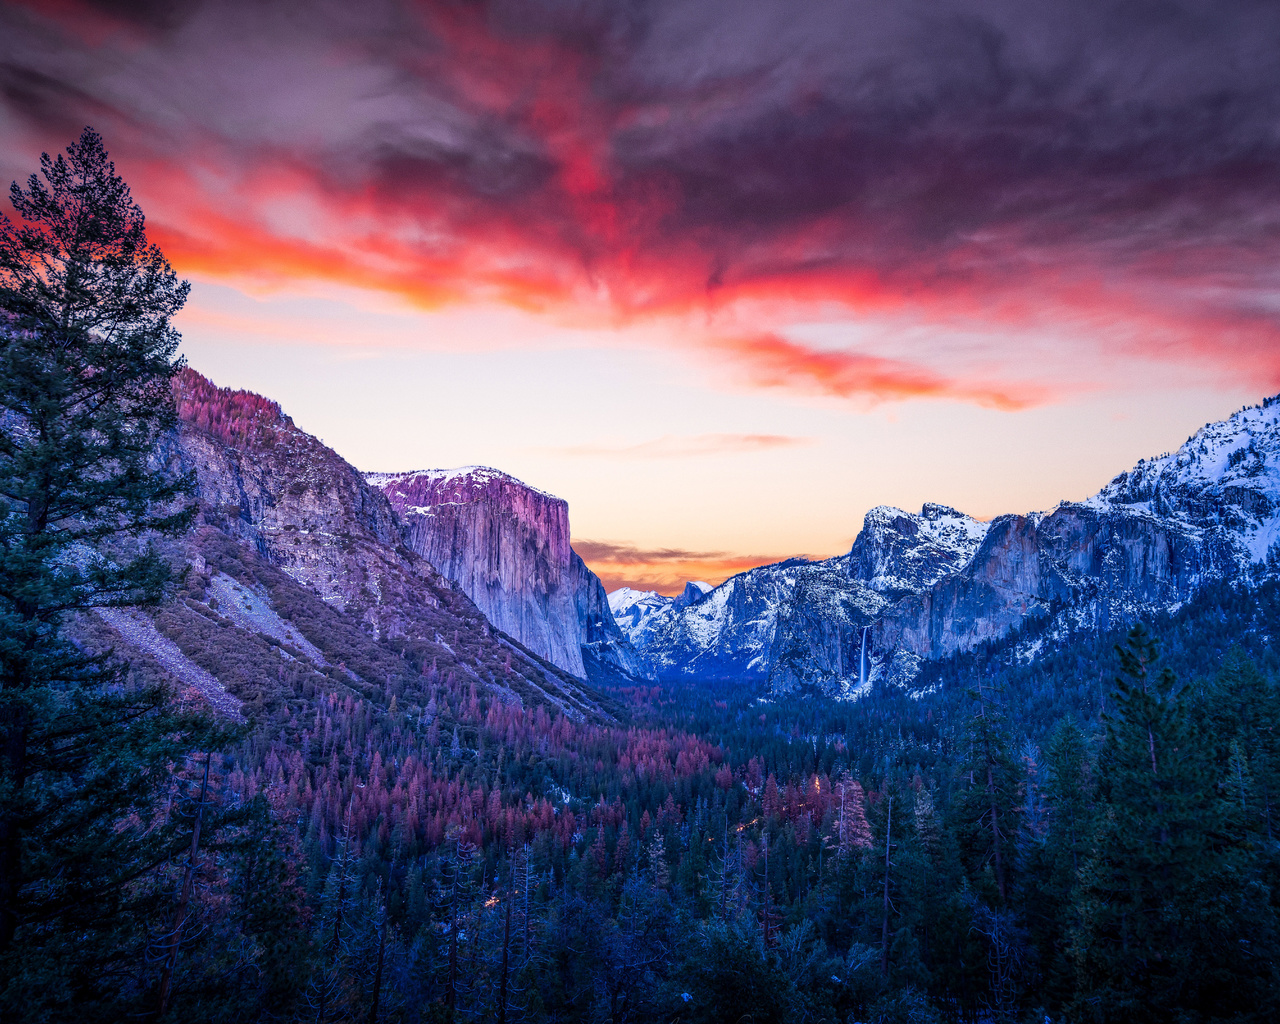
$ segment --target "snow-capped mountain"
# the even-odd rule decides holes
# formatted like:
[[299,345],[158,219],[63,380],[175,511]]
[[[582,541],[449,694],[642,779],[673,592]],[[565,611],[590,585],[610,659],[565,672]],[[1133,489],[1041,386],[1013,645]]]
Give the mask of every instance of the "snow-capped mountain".
[[614,623],[602,585],[571,548],[567,502],[490,467],[471,466],[453,470],[435,469],[401,473],[367,473],[364,479],[384,493],[404,523],[404,543],[459,586],[493,624],[561,668],[581,678],[588,674],[588,663],[607,664],[628,674],[645,673],[640,661]]
[[1211,581],[1254,582],[1280,569],[1280,399],[1271,399],[1197,431],[1177,452],[1141,462],[1084,502],[1064,502],[1051,512],[1001,516],[985,524],[941,505],[926,504],[918,515],[887,507],[871,509],[848,555],[821,562],[788,561],[738,574],[691,603],[618,596],[619,625],[659,674],[669,677],[735,677],[766,682],[774,693],[809,684],[836,695],[853,695],[876,675],[906,682],[923,660],[938,659],[1003,636],[1032,619],[1046,620],[1063,630],[1125,624],[1155,610],[1174,609]]
[[634,642],[636,637],[643,636],[652,629],[658,618],[671,607],[674,599],[653,591],[640,591],[625,587],[607,594],[608,603],[615,622],[624,634]]
[[865,516],[863,527],[848,556],[850,576],[878,592],[888,595],[919,592],[957,570],[973,556],[986,532],[988,525],[945,506],[927,503],[916,516],[888,506],[873,507]]
[[1192,530],[1219,531],[1234,544],[1236,562],[1250,572],[1264,565],[1280,537],[1280,424],[1280,395],[1258,406],[1246,408],[1223,422],[1207,424],[1174,453],[1139,462],[1133,470],[1119,475],[1085,504],[1102,510],[1123,510],[1176,522]]
[[816,562],[797,559],[749,570],[712,589],[703,583],[689,583],[678,599],[628,590],[615,592],[610,601],[621,629],[661,676],[765,679],[776,692],[815,683],[835,693],[852,693],[865,682],[867,668],[862,659],[862,632],[894,599],[920,592],[961,568],[973,556],[986,530],[986,525],[945,506],[928,503],[918,515],[882,505],[867,512],[863,528],[848,555]]

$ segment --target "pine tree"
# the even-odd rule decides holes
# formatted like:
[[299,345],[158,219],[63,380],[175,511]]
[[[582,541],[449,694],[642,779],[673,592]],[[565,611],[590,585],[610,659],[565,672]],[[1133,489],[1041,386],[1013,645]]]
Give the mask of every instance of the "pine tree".
[[1238,649],[1229,653],[1221,669],[1198,703],[1197,711],[1214,740],[1214,759],[1227,767],[1245,828],[1270,844],[1280,830],[1276,817],[1277,787],[1280,783],[1280,691],[1263,677],[1256,664]]
[[845,777],[837,785],[839,802],[837,822],[837,840],[836,849],[839,856],[847,856],[854,850],[862,851],[871,848],[872,844],[871,830],[866,817],[864,792],[859,782]]
[[1085,738],[1074,720],[1063,719],[1051,734],[1045,759],[1045,792],[1048,826],[1044,839],[1027,852],[1023,900],[1029,928],[1041,955],[1042,992],[1047,1006],[1059,1006],[1070,997],[1073,971],[1067,953],[1067,937],[1078,922],[1073,898],[1083,865],[1089,855],[1089,841],[1092,835],[1092,816]]
[[188,294],[156,246],[147,243],[142,215],[93,130],[87,129],[62,157],[41,157],[41,176],[11,187],[10,200],[22,223],[0,216],[0,957],[15,968],[0,973],[14,982],[0,1000],[21,998],[22,1012],[37,1013],[33,990],[88,1005],[104,994],[87,991],[128,945],[118,929],[130,884],[164,860],[183,842],[174,829],[153,826],[155,792],[166,777],[165,767],[189,749],[214,749],[226,740],[205,717],[176,711],[165,688],[132,686],[122,664],[84,653],[66,634],[68,615],[95,607],[152,604],[162,599],[173,581],[172,571],[147,538],[176,534],[189,525],[194,508],[184,500],[191,481],[155,469],[156,443],[176,422],[171,388],[178,337],[170,322]]
[[1156,641],[1140,626],[1118,652],[1122,670],[1107,713],[1107,736],[1098,761],[1099,823],[1091,856],[1082,869],[1078,902],[1079,922],[1073,931],[1071,951],[1077,974],[1075,1013],[1080,1019],[1124,1019],[1137,1022],[1175,1019],[1249,1019],[1275,1001],[1274,918],[1267,891],[1250,867],[1254,854],[1229,825],[1236,793],[1219,781],[1211,755],[1214,744],[1189,715],[1187,696],[1168,669],[1156,671]]
[[356,842],[352,832],[351,809],[348,805],[333,861],[322,892],[314,939],[320,966],[312,975],[307,998],[313,1010],[315,1024],[323,1024],[336,1014],[339,1020],[348,1015],[356,1003],[358,981],[352,966],[353,939],[358,923],[362,892],[357,866]]
[[974,702],[968,725],[968,757],[961,770],[968,785],[960,800],[961,831],[975,883],[989,881],[992,892],[985,894],[988,900],[1004,905],[1008,902],[1014,871],[1014,839],[1018,833],[1018,819],[1022,801],[1020,791],[1022,775],[1011,755],[1007,721],[987,689],[980,687],[971,692]]
[[474,945],[474,928],[479,891],[474,875],[478,852],[475,844],[469,841],[460,827],[454,824],[448,829],[438,897],[438,913],[447,935],[447,946],[442,952],[444,962],[439,965],[444,976],[444,1009],[447,1019],[451,1019],[466,1009],[472,997],[472,985],[475,979],[465,972],[465,960],[468,945]]

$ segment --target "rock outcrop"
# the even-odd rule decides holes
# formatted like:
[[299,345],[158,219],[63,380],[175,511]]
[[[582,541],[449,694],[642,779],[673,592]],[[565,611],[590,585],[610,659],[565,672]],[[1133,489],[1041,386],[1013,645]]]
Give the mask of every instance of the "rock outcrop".
[[612,619],[603,587],[570,546],[568,503],[487,466],[458,469],[366,474],[366,481],[382,491],[402,520],[404,543],[455,582],[494,624],[554,664],[580,678],[588,675],[588,665],[607,665],[624,673],[644,673],[644,667]]

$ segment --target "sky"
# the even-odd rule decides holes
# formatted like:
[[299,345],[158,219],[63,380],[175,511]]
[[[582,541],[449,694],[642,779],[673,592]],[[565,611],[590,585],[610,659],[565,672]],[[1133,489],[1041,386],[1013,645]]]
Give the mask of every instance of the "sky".
[[1084,498],[1139,459],[1175,448],[1195,429],[1280,389],[1280,5],[1270,0],[409,0],[0,1],[0,180],[23,179],[92,124],[146,214],[149,234],[193,288],[177,323],[189,363],[219,384],[264,393],[360,469],[389,471],[476,464],[494,466],[568,500],[575,547],[606,584],[667,591],[789,556],[826,557],[847,550],[870,506],[941,502],[983,519]]

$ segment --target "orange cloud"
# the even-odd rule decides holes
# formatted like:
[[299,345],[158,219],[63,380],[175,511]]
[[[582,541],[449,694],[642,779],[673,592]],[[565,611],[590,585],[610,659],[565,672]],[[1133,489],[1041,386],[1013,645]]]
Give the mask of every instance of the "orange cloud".
[[624,586],[639,590],[651,590],[671,596],[680,593],[687,582],[697,580],[717,585],[732,576],[756,567],[781,561],[788,556],[739,554],[717,551],[696,551],[672,548],[643,549],[634,545],[574,539],[573,547],[603,583],[608,593]]
[[1044,401],[1052,392],[1043,386],[969,382],[947,378],[926,368],[899,361],[845,351],[818,350],[785,339],[775,334],[763,334],[752,337],[726,340],[720,344],[735,356],[752,382],[759,386],[793,388],[841,398],[863,397],[878,400],[917,398],[951,398],[1005,410],[1016,410]]

